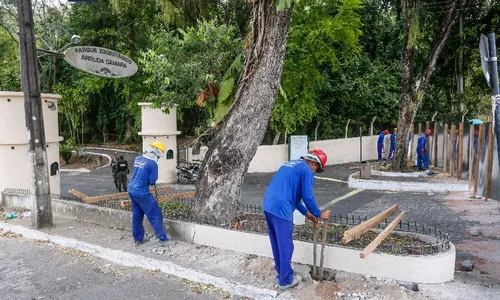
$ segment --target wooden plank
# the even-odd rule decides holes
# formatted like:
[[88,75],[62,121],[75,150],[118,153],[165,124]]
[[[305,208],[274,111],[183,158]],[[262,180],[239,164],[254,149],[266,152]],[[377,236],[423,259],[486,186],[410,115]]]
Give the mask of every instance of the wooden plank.
[[[177,193],[158,197],[158,203],[165,202],[170,200],[187,198],[191,198],[195,196],[195,192],[193,191],[191,192]],[[123,208],[127,208],[131,206],[131,201],[129,200],[124,200],[120,202],[120,206]]]
[[88,197],[88,196],[77,190],[73,189],[69,190],[69,193],[75,196],[84,200],[85,201]]
[[459,137],[458,148],[457,167],[457,180],[461,180],[462,176],[463,166],[463,159],[464,131],[464,123],[459,123]]
[[451,125],[451,130],[450,149],[451,149],[450,154],[450,176],[452,177],[454,176],[455,166],[455,141],[456,129],[456,125]]
[[407,213],[406,211],[402,211],[381,233],[366,247],[364,249],[360,254],[360,256],[363,260],[365,258],[373,252],[380,244],[392,231],[406,214]]
[[[87,203],[94,203],[102,201],[114,200],[124,198],[128,198],[128,192],[124,192],[120,193],[110,194],[98,196],[86,198],[84,202]],[[161,187],[157,187],[157,191],[159,192],[163,191],[167,191],[171,190],[171,186],[165,186]],[[154,193],[155,191],[154,187],[153,187],[149,189],[150,193]]]
[[444,127],[444,137],[443,141],[444,145],[443,159],[443,173],[446,174],[448,165],[448,151],[449,147],[448,134],[448,124],[445,124]]
[[473,157],[474,145],[474,126],[471,121],[469,135],[469,155],[468,164],[469,168],[468,173],[468,191],[470,192],[472,188],[473,169],[474,155]]
[[485,128],[484,124],[480,124],[479,129],[478,151],[476,157],[475,175],[474,192],[473,194],[474,198],[477,196],[479,181],[479,168],[480,162],[482,155],[484,146]]
[[487,152],[488,156],[487,167],[486,188],[485,198],[485,202],[487,202],[491,194],[491,179],[492,175],[493,159],[493,141],[494,137],[493,132],[493,123],[490,123],[488,137],[488,147]]
[[438,160],[438,122],[435,122],[434,125],[434,129],[433,148],[433,154],[432,152],[433,164],[434,168],[437,168]]
[[341,241],[342,244],[345,244],[359,237],[366,232],[370,230],[376,226],[384,220],[395,214],[399,209],[398,203],[393,206],[379,214],[356,226],[350,229],[345,231],[343,237]]
[[[430,138],[427,138],[426,141],[426,148],[429,153],[429,155],[431,154],[430,143]],[[426,121],[426,129],[430,129],[430,121]],[[429,159],[429,165],[431,162]],[[428,158],[430,159],[430,157]]]
[[415,129],[413,124],[411,128],[411,132],[410,149],[410,161],[413,161],[413,151],[415,136],[414,138],[414,133]]

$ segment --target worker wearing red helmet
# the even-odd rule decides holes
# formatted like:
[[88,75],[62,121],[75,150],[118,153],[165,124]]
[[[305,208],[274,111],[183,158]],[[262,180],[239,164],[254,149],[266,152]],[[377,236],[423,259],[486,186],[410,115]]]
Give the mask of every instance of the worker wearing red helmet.
[[[318,222],[318,218],[329,219],[330,215],[330,210],[320,210],[313,195],[314,177],[314,172],[323,172],[327,161],[327,155],[321,150],[316,149],[311,151],[297,160],[292,160],[282,165],[273,178],[266,191],[263,201],[263,206],[275,264],[275,270],[277,271],[278,287],[282,291],[296,286],[303,280],[299,275],[295,275],[291,265],[291,261],[294,248],[292,235],[294,230],[293,219],[293,214],[296,208],[301,213],[309,220],[314,222]],[[305,202],[305,206],[301,203],[301,199]]]
[[417,143],[417,150],[416,148],[417,155],[417,167],[420,171],[422,168],[422,162],[423,164],[424,170],[428,170],[429,168],[429,156],[428,152],[426,148],[427,143],[427,139],[432,132],[430,129],[426,129],[419,137]]
[[382,160],[382,151],[383,151],[385,135],[388,135],[389,133],[388,129],[380,132],[379,137],[377,142],[378,158],[379,161]]

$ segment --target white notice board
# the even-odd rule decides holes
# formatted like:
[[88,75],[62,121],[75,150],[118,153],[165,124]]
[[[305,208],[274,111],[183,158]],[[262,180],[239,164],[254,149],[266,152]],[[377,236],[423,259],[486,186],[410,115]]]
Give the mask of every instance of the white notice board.
[[307,154],[309,150],[308,136],[306,135],[291,135],[290,137],[289,150],[289,160],[293,160],[298,159],[302,156]]

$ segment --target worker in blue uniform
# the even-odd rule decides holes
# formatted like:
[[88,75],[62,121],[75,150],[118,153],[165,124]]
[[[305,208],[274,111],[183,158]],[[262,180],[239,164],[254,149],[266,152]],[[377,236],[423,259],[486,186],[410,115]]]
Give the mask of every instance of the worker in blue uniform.
[[[318,218],[328,220],[330,216],[330,210],[320,210],[313,195],[314,177],[314,172],[323,172],[328,158],[322,150],[316,150],[311,151],[306,155],[297,160],[292,160],[282,165],[273,178],[266,191],[263,201],[263,207],[274,259],[278,282],[278,289],[282,291],[297,286],[302,280],[301,276],[295,274],[291,266],[291,261],[294,248],[292,235],[294,230],[293,219],[293,214],[296,208],[301,213],[309,220],[314,222],[318,222]],[[305,206],[301,203],[301,199],[305,202]]]
[[429,169],[429,155],[427,149],[426,150],[427,139],[431,133],[431,129],[426,129],[424,133],[419,136],[417,143],[417,150],[416,148],[417,156],[417,167],[420,171],[422,168],[422,163],[425,171]]
[[396,145],[397,128],[394,128],[394,130],[392,134],[391,132],[390,139],[390,149],[388,157],[388,159],[392,159],[393,157]]
[[385,135],[389,134],[388,130],[385,130],[380,132],[379,137],[377,141],[378,159],[379,161],[382,160],[382,154],[384,146],[384,143]]
[[134,162],[134,170],[133,175],[128,186],[128,191],[132,206],[132,233],[136,247],[145,242],[144,237],[145,232],[143,225],[144,214],[154,230],[157,240],[158,246],[166,246],[169,240],[164,229],[162,212],[157,202],[149,191],[149,187],[155,185],[158,178],[158,168],[157,161],[162,157],[165,151],[165,147],[163,143],[157,141],[149,145],[151,149],[142,155],[137,157]]

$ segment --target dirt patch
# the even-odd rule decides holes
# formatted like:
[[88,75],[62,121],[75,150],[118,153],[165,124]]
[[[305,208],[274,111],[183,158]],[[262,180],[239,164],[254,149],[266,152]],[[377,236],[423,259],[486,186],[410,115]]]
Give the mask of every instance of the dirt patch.
[[77,156],[73,153],[72,157],[71,157],[68,165],[61,156],[60,158],[61,168],[68,169],[85,169],[94,170],[109,163],[109,159],[107,157],[103,156],[88,154]]

